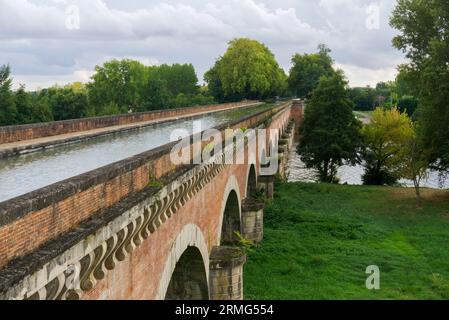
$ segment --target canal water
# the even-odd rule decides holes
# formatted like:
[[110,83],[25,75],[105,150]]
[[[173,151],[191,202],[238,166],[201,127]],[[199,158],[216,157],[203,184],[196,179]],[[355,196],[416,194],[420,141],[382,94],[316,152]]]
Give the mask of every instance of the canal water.
[[[287,174],[287,178],[289,182],[307,182],[311,183],[318,181],[318,176],[315,170],[306,168],[305,164],[301,161],[300,156],[296,153],[296,147],[291,150],[289,158]],[[339,168],[338,175],[341,184],[356,185],[363,185],[362,178],[364,172],[364,167],[360,165],[352,166],[347,165]],[[445,176],[441,176],[438,172],[430,171],[427,178],[422,182],[421,187],[437,189],[449,189],[449,177]],[[402,180],[398,182],[405,187],[413,187],[413,182],[408,180]]]
[[[19,196],[52,184],[78,175],[127,158],[169,143],[172,131],[176,129],[185,129],[193,133],[193,119],[188,119],[152,125],[139,130],[120,133],[110,136],[99,137],[88,141],[41,151],[0,160],[0,202]],[[201,122],[201,129],[206,130],[260,111],[267,109],[271,105],[264,105],[256,107],[251,107],[214,113],[195,120]]]

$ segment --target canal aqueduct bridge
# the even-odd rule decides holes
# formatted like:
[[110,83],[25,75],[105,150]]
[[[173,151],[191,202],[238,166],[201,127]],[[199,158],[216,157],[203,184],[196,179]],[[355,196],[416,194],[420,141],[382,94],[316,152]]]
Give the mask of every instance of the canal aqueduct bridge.
[[[272,197],[274,175],[262,175],[263,161],[248,149],[249,141],[239,144],[235,144],[214,155],[216,159],[243,152],[246,160],[244,164],[224,164],[212,161],[203,164],[175,166],[169,159],[174,142],[18,197],[0,203],[0,299],[194,299],[237,300],[243,298],[243,266],[246,260],[246,253],[235,244],[238,235],[258,243],[263,239],[263,205],[260,194]],[[75,143],[80,137],[73,133],[88,130],[98,130],[92,135],[109,134],[108,127],[135,124],[152,120],[167,120],[176,117],[188,117],[197,113],[244,107],[255,102],[244,102],[236,104],[193,108],[129,115],[0,128],[0,144],[11,146],[0,150],[0,154],[4,157],[57,144]],[[283,174],[287,156],[302,116],[302,103],[286,102],[215,128],[222,132],[229,128],[261,128],[274,129],[277,134],[267,136],[263,144],[271,161],[279,161],[279,175]],[[269,145],[279,145],[279,155],[275,157],[269,154]],[[64,135],[63,139],[50,139],[52,135]],[[81,139],[92,138],[88,134]]]

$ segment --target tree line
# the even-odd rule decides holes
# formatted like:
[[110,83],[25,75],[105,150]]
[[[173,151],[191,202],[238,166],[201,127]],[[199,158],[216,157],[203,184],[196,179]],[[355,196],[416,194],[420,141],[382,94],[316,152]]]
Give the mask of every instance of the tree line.
[[247,99],[272,99],[276,97],[288,95],[287,77],[283,69],[279,67],[274,55],[266,46],[254,40],[243,38],[231,41],[227,50],[216,62],[214,66],[205,74],[206,85],[200,85],[193,64],[179,64],[155,66],[146,66],[138,61],[128,59],[120,60],[111,60],[96,68],[90,82],[86,84],[78,82],[61,87],[57,86],[30,92],[23,86],[13,92],[10,66],[6,65],[0,66],[0,125],[23,124],[134,112],[140,112],[161,109],[178,108],[211,104],[218,102],[232,102]]
[[321,76],[328,76],[333,73],[331,51],[324,45],[320,45],[316,54],[295,54],[292,58],[292,65],[288,77],[278,63],[274,55],[267,46],[255,40],[244,38],[231,40],[227,50],[204,75],[205,85],[200,85],[194,68],[191,64],[181,64],[154,66],[146,66],[138,61],[126,59],[122,60],[111,60],[96,68],[90,82],[86,84],[78,82],[61,87],[56,86],[28,93],[23,85],[16,92],[11,89],[12,84],[9,65],[0,66],[0,125],[22,124],[133,112],[149,111],[157,109],[176,108],[210,104],[217,102],[232,102],[248,99],[270,100],[279,97],[293,97],[307,98],[312,88],[316,86]]
[[[449,25],[445,22],[449,16],[449,8],[444,0],[399,0],[389,23],[400,31],[393,41],[395,47],[405,52],[410,63],[399,66],[398,78],[393,82],[377,84],[376,89],[366,88],[349,88],[342,71],[329,68],[328,59],[323,58],[330,52],[322,50],[316,55],[306,57],[317,65],[322,65],[317,70],[316,77],[308,81],[310,85],[296,86],[301,95],[308,98],[298,151],[306,165],[317,170],[321,181],[326,182],[338,182],[337,171],[342,164],[363,164],[365,168],[364,183],[370,185],[394,185],[402,178],[410,179],[414,183],[417,199],[421,199],[420,184],[431,168],[446,174],[449,170],[449,38]],[[357,108],[363,110],[374,110],[369,124],[363,125],[356,118],[352,111]],[[302,67],[297,72],[304,72],[308,68]],[[310,67],[312,63],[302,62]]]
[[190,107],[188,106],[212,104],[215,100],[203,87],[199,86],[194,67],[190,64],[181,64],[154,66],[146,66],[137,61],[125,59],[108,61],[101,66],[97,66],[91,82],[86,84],[77,82],[62,87],[56,86],[28,93],[23,85],[16,91],[11,90],[10,66],[0,66],[0,125],[28,124],[30,123],[72,119],[95,116],[109,115],[132,112],[140,112],[158,109]]

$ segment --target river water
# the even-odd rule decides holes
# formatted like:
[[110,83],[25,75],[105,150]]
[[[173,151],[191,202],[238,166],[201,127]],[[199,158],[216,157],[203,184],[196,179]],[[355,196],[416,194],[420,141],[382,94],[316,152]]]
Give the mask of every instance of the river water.
[[[158,147],[170,142],[171,133],[176,129],[185,129],[190,132],[194,132],[193,119],[186,119],[160,124],[152,125],[139,130],[120,133],[110,136],[99,137],[88,141],[8,158],[0,160],[0,202],[16,197],[52,184],[87,172]],[[196,119],[196,121],[201,121],[201,129],[206,130],[260,111],[269,107],[267,104],[262,106],[219,112]]]
[[[318,178],[317,174],[315,170],[306,168],[305,164],[301,161],[300,156],[296,153],[296,147],[290,151],[287,173],[287,178],[289,182],[317,182]],[[364,173],[364,168],[360,165],[355,166],[343,166],[338,169],[338,176],[341,184],[356,185],[363,185],[362,176]],[[430,171],[427,178],[422,182],[421,187],[437,189],[449,189],[449,177],[440,176],[439,172]],[[405,187],[413,187],[413,182],[408,180],[402,180],[398,182]]]

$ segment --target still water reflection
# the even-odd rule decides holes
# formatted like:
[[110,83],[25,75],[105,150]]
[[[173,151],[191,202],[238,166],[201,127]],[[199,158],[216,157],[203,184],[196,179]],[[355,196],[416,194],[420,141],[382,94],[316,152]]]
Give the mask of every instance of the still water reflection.
[[[318,177],[316,171],[312,169],[307,169],[296,152],[296,147],[291,152],[289,161],[287,177],[289,182],[316,182]],[[338,176],[341,184],[356,185],[363,185],[362,176],[364,173],[364,168],[360,165],[355,166],[341,166],[338,172]],[[449,189],[449,177],[441,176],[438,172],[430,171],[427,178],[422,183],[422,187],[438,189]],[[413,187],[413,182],[408,180],[400,180],[400,184],[407,187]]]

